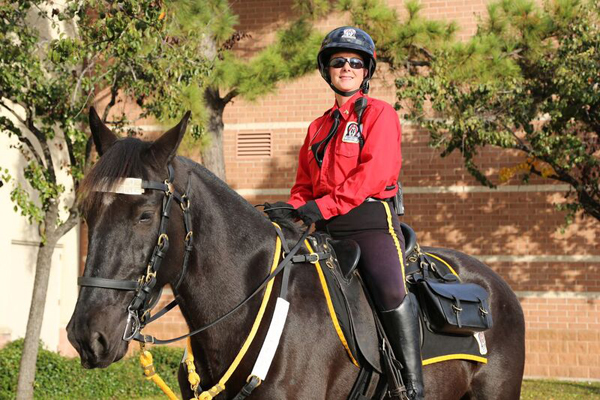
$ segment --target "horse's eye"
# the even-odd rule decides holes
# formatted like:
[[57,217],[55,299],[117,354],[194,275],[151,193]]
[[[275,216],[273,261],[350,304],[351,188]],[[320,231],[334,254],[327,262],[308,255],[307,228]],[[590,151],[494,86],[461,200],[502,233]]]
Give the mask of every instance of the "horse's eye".
[[140,223],[146,223],[151,221],[153,214],[150,212],[146,211],[141,214],[139,220]]

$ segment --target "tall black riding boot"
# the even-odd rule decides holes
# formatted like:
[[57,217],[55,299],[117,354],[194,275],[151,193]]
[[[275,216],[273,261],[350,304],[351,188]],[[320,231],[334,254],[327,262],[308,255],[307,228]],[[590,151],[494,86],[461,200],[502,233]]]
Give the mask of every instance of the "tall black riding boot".
[[380,312],[381,320],[392,349],[397,359],[401,362],[404,367],[401,372],[408,395],[411,400],[424,400],[424,395],[422,365],[420,346],[420,330],[418,317],[414,295],[408,294],[397,309]]

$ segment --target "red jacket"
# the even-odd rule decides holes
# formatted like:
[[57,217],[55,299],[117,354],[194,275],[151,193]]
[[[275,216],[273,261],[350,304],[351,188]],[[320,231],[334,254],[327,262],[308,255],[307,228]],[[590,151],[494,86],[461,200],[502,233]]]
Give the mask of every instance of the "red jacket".
[[[325,220],[345,214],[371,197],[382,199],[393,197],[397,191],[397,181],[401,166],[401,127],[396,111],[388,103],[368,97],[368,104],[362,116],[362,136],[365,142],[362,151],[356,135],[356,125],[357,117],[354,111],[354,102],[364,94],[358,92],[340,108],[337,103],[322,116],[311,123],[303,145],[299,154],[299,164],[295,183],[291,190],[291,196],[288,203],[297,208],[314,199]],[[329,143],[324,154],[322,168],[319,167],[311,150],[311,145],[324,139],[333,124],[332,112],[338,108],[342,116],[336,133]]]

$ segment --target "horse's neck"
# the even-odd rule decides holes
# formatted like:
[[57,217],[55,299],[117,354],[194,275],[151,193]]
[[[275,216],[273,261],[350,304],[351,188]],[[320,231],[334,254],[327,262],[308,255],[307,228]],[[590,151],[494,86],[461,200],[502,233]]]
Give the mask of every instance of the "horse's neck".
[[[276,240],[276,234],[270,222],[250,206],[238,195],[211,176],[204,177],[201,170],[199,175],[195,177],[194,188],[190,201],[193,208],[194,249],[187,276],[180,290],[183,301],[182,312],[192,330],[204,326],[232,309],[258,287],[268,274],[273,262]],[[195,352],[209,381],[217,379],[233,359],[249,332],[259,307],[261,293],[241,309],[216,326],[193,338]]]

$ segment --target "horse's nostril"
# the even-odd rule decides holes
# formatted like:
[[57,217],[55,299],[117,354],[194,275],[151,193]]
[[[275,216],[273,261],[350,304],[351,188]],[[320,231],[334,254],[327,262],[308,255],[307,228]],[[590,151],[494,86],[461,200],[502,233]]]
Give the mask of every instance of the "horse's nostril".
[[105,335],[101,332],[96,331],[92,333],[90,340],[90,348],[92,353],[97,359],[101,356],[107,351],[108,347],[108,342]]

